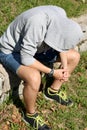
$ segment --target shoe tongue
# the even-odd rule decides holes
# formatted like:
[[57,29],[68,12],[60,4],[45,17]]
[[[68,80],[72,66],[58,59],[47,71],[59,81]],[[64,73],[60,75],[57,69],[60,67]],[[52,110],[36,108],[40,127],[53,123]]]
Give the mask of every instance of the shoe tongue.
[[49,91],[53,93],[59,92],[57,91],[59,90],[55,90],[51,88],[49,88]]
[[38,113],[31,114],[27,113],[27,116],[37,117],[38,115]]
[[36,113],[32,116],[37,117],[38,115],[38,113]]

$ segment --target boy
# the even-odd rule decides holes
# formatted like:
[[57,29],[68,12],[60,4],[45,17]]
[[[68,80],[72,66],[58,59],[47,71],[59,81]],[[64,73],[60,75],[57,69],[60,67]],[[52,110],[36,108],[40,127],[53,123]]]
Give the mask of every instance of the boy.
[[[24,116],[24,120],[37,130],[48,130],[52,129],[50,128],[44,123],[43,122],[41,118],[38,114],[35,109],[35,105],[37,97],[38,92],[40,88],[41,81],[41,77],[40,72],[42,72],[46,73],[49,77],[53,77],[54,79],[53,83],[44,90],[44,95],[49,98],[55,100],[59,103],[67,106],[72,105],[72,101],[70,99],[64,98],[67,96],[61,92],[60,88],[62,84],[66,81],[68,81],[68,79],[71,73],[75,68],[79,62],[80,56],[78,52],[74,50],[74,47],[78,44],[81,39],[83,34],[79,25],[75,22],[68,18],[65,12],[62,8],[56,6],[52,6],[48,5],[50,6],[41,6],[30,9],[26,11],[21,14],[9,25],[7,29],[1,37],[0,40],[0,61],[4,66],[18,75],[24,82],[24,88],[23,93],[25,104],[26,109],[26,113]],[[56,61],[58,57],[60,57],[61,63],[61,68],[59,69],[55,69],[51,68],[45,64],[47,64],[52,63]]]

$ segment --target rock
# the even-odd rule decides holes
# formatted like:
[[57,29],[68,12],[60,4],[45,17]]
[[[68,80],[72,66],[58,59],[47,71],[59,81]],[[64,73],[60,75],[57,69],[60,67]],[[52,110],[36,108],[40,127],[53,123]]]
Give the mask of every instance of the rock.
[[1,63],[0,65],[0,103],[2,103],[5,99],[6,101],[6,99],[9,95],[9,94],[12,89],[12,94],[15,94],[15,98],[18,94],[19,95],[21,96],[22,94],[23,86],[21,80],[17,77],[18,76],[14,74],[8,70],[7,71]]
[[79,23],[81,27],[84,34],[82,42],[80,43],[79,44],[77,47],[80,52],[85,51],[87,50],[87,14],[85,14],[76,18],[71,18],[74,20],[78,23]]

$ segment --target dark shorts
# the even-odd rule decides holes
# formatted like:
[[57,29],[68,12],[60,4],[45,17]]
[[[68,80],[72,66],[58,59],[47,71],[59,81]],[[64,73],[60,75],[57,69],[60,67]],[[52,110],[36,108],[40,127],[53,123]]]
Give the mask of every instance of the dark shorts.
[[38,60],[42,63],[50,67],[52,66],[54,62],[56,62],[59,57],[59,53],[56,51],[52,49],[47,50],[49,51],[42,53],[44,52],[40,53],[36,53],[35,58]]
[[[5,54],[2,52],[0,52],[0,63],[4,65],[5,68],[7,68],[13,72],[16,73],[21,64],[21,62],[20,53],[17,53]],[[52,49],[49,50],[45,53],[36,53],[36,55],[34,57],[42,63],[48,66],[51,64],[53,64],[56,60],[58,56],[58,52]]]

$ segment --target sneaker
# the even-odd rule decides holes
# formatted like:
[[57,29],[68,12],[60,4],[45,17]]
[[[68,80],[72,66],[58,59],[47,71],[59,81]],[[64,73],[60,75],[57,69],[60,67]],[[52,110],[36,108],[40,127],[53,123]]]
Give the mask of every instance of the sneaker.
[[51,88],[49,87],[44,90],[44,94],[47,99],[52,99],[56,101],[62,105],[68,106],[72,106],[73,104],[73,102],[69,99],[68,99],[65,91],[63,90],[55,91],[55,92],[49,89]]
[[31,125],[35,130],[51,130],[44,122],[42,118],[43,117],[40,117],[37,113],[31,116],[30,114],[25,114],[23,118],[23,119],[26,123]]

